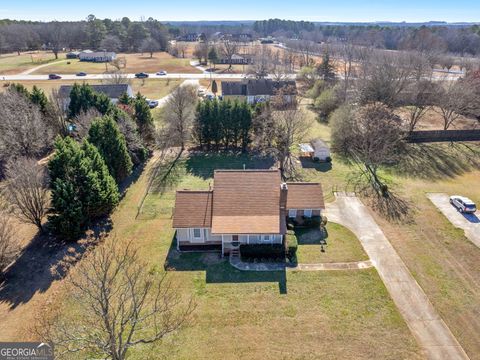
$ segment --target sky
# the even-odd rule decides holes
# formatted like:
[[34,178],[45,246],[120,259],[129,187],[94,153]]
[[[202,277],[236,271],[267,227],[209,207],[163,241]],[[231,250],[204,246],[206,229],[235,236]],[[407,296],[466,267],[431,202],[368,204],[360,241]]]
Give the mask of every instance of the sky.
[[183,0],[138,0],[132,1],[114,0],[0,0],[0,18],[48,21],[53,20],[76,20],[85,19],[89,14],[93,14],[98,18],[106,18],[117,19],[127,16],[132,20],[151,17],[162,21],[197,20],[252,20],[278,18],[295,20],[357,22],[388,21],[424,22],[429,21],[468,22],[480,22],[480,0],[405,0],[401,1],[381,0],[338,0],[237,0],[215,1]]

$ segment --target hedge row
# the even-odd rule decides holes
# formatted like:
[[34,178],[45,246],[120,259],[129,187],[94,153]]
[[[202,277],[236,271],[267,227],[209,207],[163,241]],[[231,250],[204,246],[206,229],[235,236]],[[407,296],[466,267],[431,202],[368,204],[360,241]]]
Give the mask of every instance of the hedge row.
[[240,245],[240,253],[243,258],[285,258],[285,248],[283,244],[251,244],[245,245]]

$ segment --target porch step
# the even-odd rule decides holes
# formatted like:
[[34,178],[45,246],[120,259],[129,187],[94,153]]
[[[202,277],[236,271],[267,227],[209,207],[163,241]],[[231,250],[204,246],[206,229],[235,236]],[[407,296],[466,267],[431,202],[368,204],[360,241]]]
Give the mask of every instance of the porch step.
[[240,258],[240,254],[239,249],[231,249],[230,252],[230,257],[233,258]]

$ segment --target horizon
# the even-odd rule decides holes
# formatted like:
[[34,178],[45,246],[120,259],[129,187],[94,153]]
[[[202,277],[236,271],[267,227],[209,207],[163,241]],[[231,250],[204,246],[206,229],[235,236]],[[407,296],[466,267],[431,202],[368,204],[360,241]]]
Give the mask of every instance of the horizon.
[[307,0],[298,0],[294,2],[266,0],[258,3],[253,0],[245,0],[241,3],[227,4],[215,8],[209,4],[201,4],[192,0],[184,0],[181,6],[182,12],[178,11],[179,5],[169,2],[154,2],[150,0],[139,0],[132,4],[121,4],[108,0],[101,2],[90,0],[67,5],[61,0],[45,0],[41,2],[34,0],[26,0],[20,4],[9,4],[0,6],[0,19],[47,21],[57,20],[62,21],[77,21],[84,20],[90,13],[99,18],[121,19],[126,16],[133,20],[139,20],[151,17],[166,22],[247,21],[254,21],[275,18],[316,22],[347,23],[421,23],[435,22],[458,23],[478,23],[480,18],[480,4],[471,0],[458,0],[454,6],[444,0],[435,1],[431,0],[406,0],[401,3],[390,1],[372,0],[366,5],[354,0],[346,0],[336,5],[325,1],[319,1],[312,4]]

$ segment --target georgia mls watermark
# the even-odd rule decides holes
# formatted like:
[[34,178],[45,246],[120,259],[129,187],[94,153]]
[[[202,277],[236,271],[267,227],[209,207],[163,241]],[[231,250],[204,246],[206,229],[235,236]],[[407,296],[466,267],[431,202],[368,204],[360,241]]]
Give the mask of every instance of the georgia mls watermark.
[[52,344],[37,342],[0,342],[0,360],[54,360],[54,350]]

